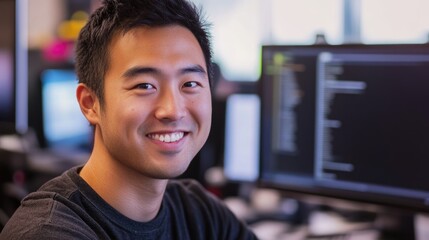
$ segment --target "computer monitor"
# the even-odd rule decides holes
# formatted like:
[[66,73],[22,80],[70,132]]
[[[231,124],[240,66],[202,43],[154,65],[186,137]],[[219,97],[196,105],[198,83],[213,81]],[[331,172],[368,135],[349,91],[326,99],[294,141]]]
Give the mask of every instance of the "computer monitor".
[[261,164],[260,181],[262,185],[284,189],[297,193],[335,197],[423,211],[429,211],[429,150],[429,111],[425,104],[429,102],[429,45],[405,44],[400,45],[266,46],[262,47],[262,72],[260,84],[262,106],[261,123]]
[[42,118],[43,126],[43,137],[47,148],[58,150],[89,150],[92,143],[92,129],[89,123],[82,113],[78,104],[76,96],[77,76],[72,68],[51,68],[43,71],[41,75]]
[[229,96],[226,102],[225,125],[224,172],[226,177],[229,181],[242,182],[253,182],[257,180],[259,173],[260,119],[260,97],[255,93],[236,93]]
[[26,47],[23,34],[26,30],[25,25],[25,17],[21,12],[24,7],[22,1],[16,0],[2,0],[0,3],[0,27],[1,31],[0,44],[0,126],[3,132],[13,133],[16,132],[24,133],[27,129],[27,109],[26,86],[27,88],[26,68],[27,64],[26,59]]
[[10,51],[0,48],[0,72],[2,73],[0,76],[0,92],[3,92],[0,95],[0,122],[4,123],[15,124],[15,95],[14,72],[14,66],[13,61],[14,63],[13,55]]

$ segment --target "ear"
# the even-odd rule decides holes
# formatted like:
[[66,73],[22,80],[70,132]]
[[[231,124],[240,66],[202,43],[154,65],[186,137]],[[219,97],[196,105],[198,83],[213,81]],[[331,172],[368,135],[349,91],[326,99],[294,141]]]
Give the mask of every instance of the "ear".
[[91,125],[96,125],[99,121],[100,112],[100,108],[99,101],[95,93],[84,84],[80,83],[79,83],[76,90],[76,96],[81,110],[84,115]]

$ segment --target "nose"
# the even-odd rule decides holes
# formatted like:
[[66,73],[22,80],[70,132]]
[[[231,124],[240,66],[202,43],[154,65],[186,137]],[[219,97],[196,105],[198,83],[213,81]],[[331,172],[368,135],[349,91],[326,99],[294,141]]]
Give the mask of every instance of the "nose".
[[176,121],[182,119],[186,114],[185,98],[181,94],[179,90],[171,89],[164,89],[161,93],[158,98],[157,106],[155,112],[155,117],[160,120],[165,121]]

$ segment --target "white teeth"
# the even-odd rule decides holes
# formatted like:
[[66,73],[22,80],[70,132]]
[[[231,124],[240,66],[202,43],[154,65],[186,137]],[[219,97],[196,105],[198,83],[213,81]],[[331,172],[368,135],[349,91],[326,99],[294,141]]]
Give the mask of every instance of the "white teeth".
[[178,141],[183,138],[184,134],[183,132],[175,132],[177,133],[165,134],[150,134],[149,136],[150,138],[158,140],[162,142],[167,142],[167,143],[171,142],[175,142]]

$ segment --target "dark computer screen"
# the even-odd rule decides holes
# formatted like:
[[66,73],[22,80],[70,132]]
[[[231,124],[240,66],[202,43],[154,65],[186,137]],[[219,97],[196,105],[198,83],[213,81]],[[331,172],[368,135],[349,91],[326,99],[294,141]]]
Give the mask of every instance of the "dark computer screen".
[[15,0],[5,0],[0,2],[0,27],[1,31],[0,44],[0,123],[8,123],[14,125],[16,112],[15,99]]
[[262,53],[262,73],[260,84],[262,105],[261,158],[261,169],[260,178],[262,183],[300,192],[347,198],[356,200],[410,207],[417,209],[429,210],[429,176],[426,172],[429,166],[429,111],[425,106],[429,99],[429,45],[349,45],[327,46],[264,46]]
[[89,123],[83,115],[79,107],[76,97],[77,77],[73,69],[47,69],[42,72],[41,77],[42,114],[43,130],[43,136],[45,141],[46,147],[53,149],[84,150],[89,148],[92,142],[92,130]]

